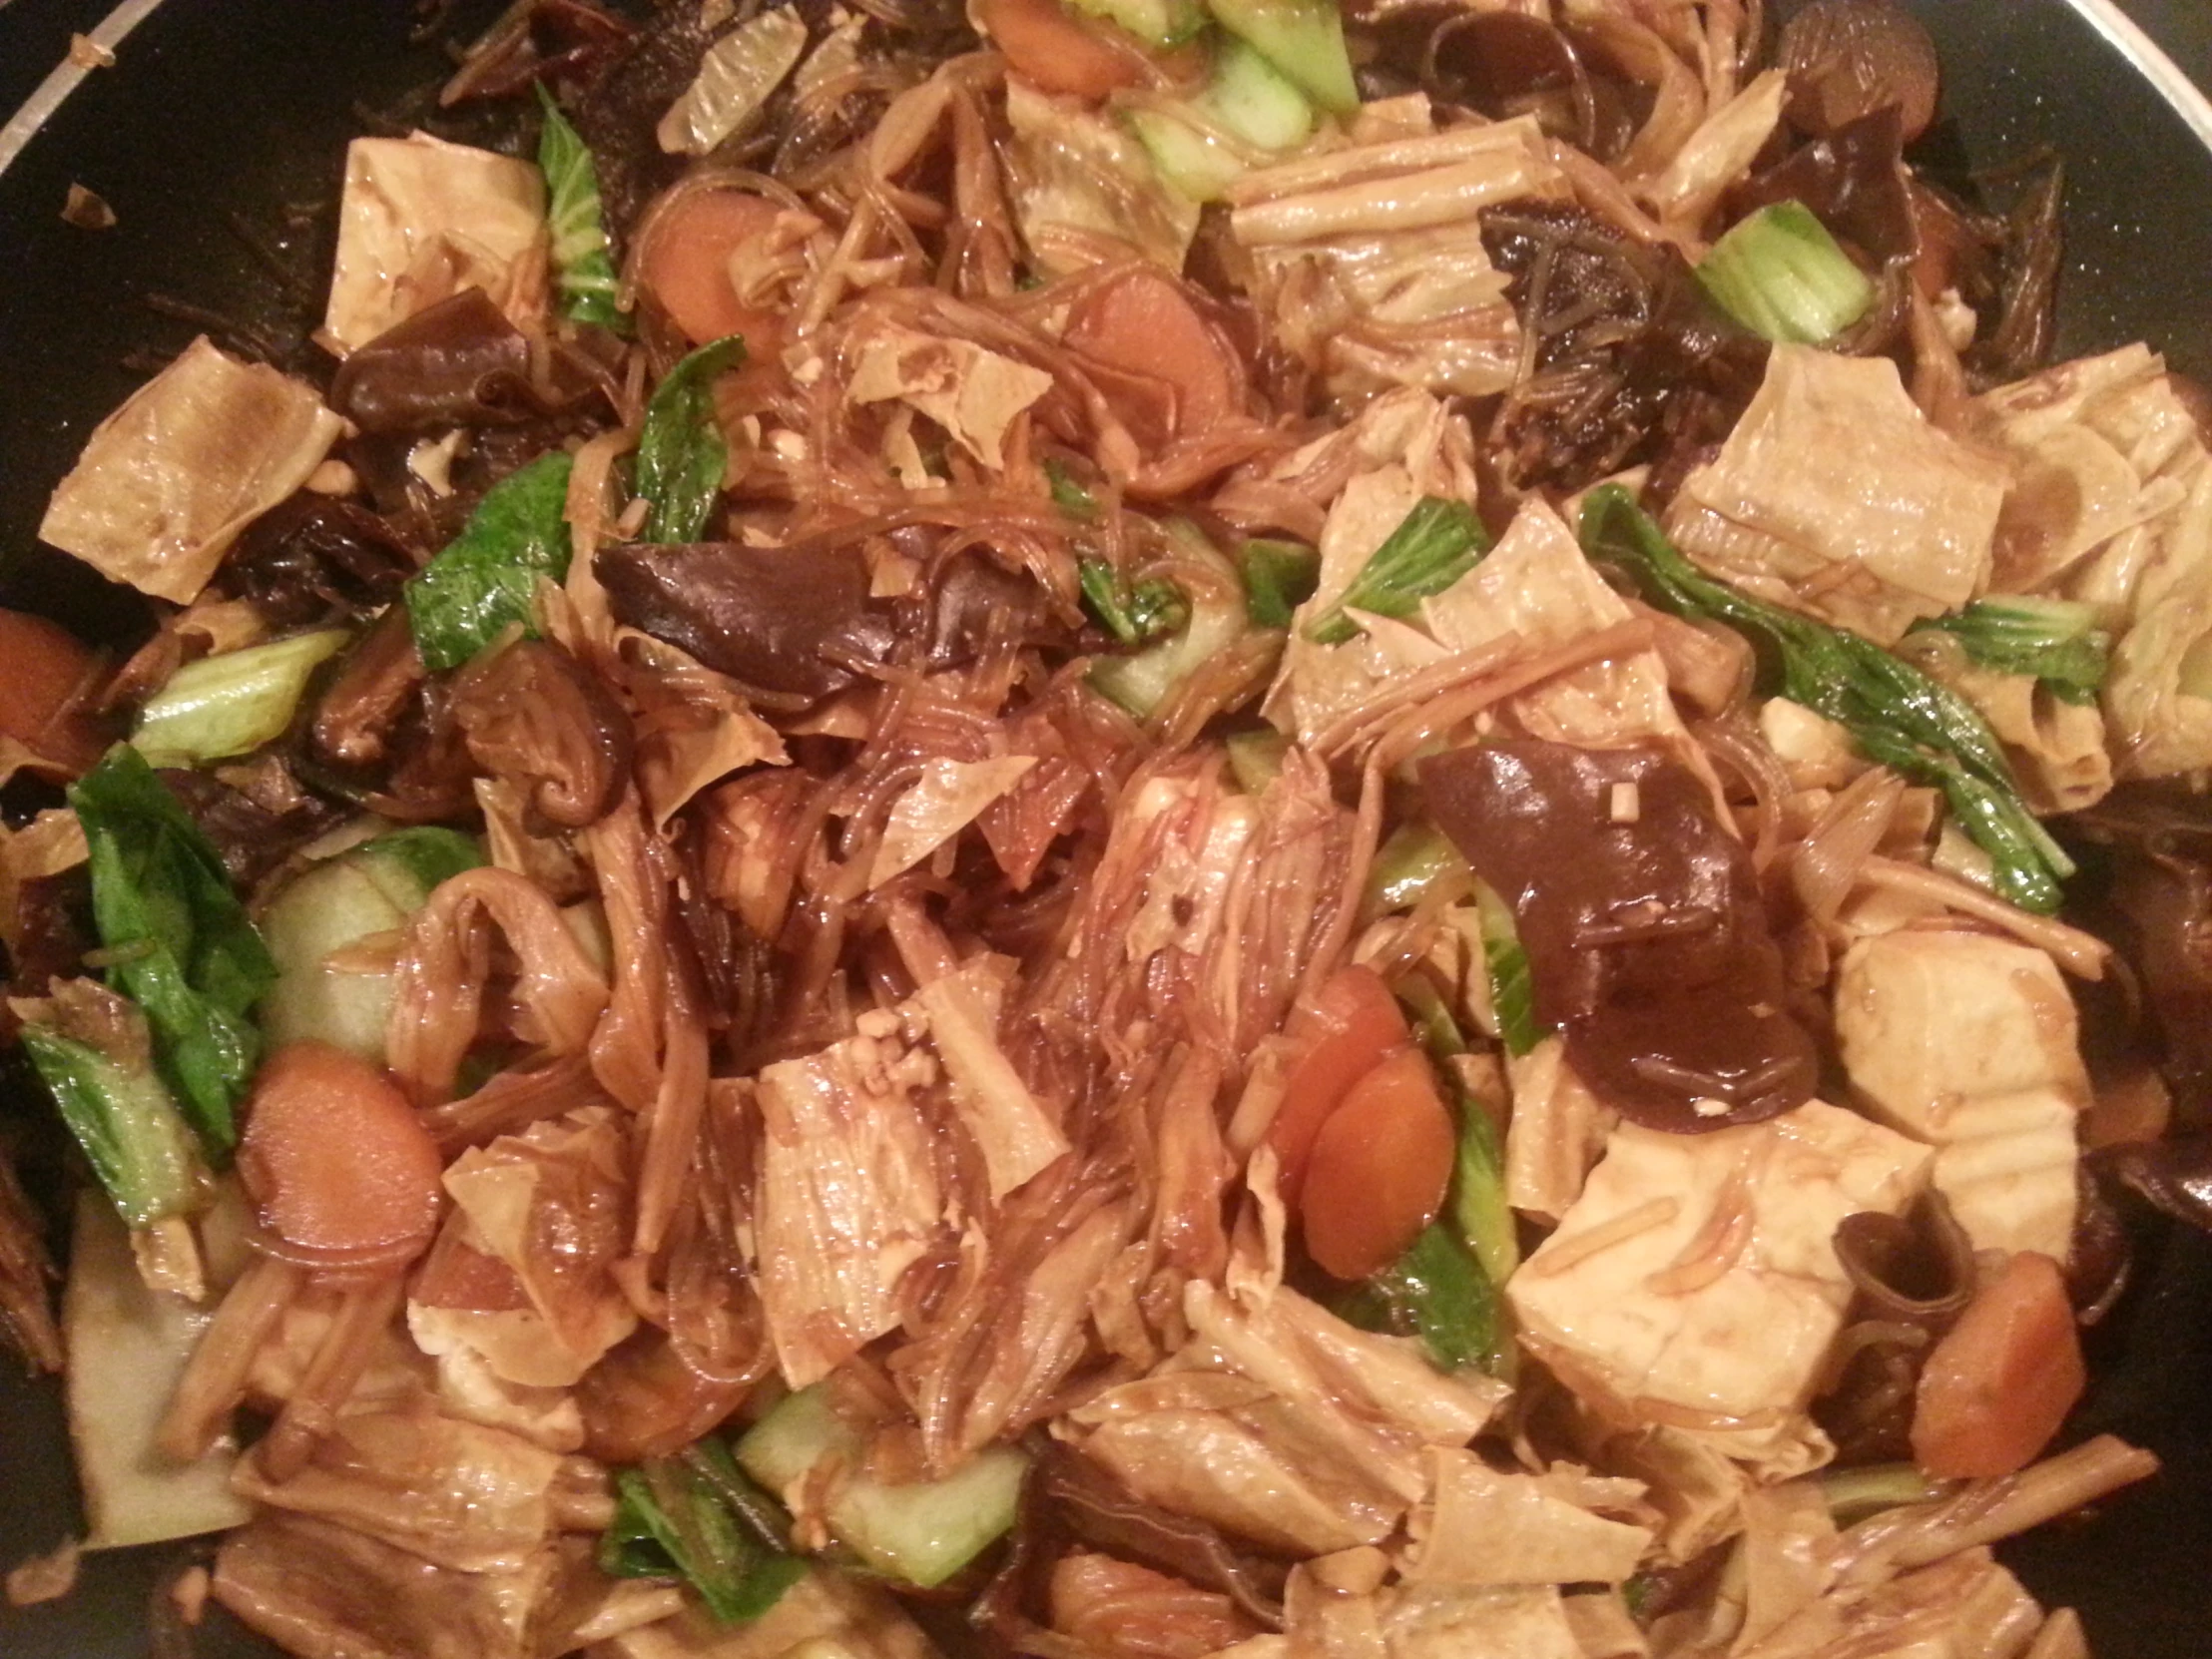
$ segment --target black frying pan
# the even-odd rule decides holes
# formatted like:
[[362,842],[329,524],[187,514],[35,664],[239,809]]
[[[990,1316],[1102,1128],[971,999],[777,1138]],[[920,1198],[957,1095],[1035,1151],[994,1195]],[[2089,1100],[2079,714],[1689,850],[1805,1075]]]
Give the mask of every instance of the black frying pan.
[[[204,306],[245,322],[281,351],[301,350],[299,325],[319,315],[327,237],[312,210],[334,199],[344,143],[447,67],[436,43],[409,40],[418,7],[391,0],[131,0],[146,16],[120,46],[120,66],[90,74],[10,166],[0,137],[0,604],[44,610],[88,637],[126,641],[146,625],[136,598],[34,544],[43,502],[95,423],[140,381],[198,327],[147,302]],[[2107,0],[1917,0],[1944,55],[1944,122],[1927,142],[1936,163],[1963,173],[2055,145],[2069,166],[2061,350],[2066,356],[2146,337],[2179,368],[2212,380],[2212,107],[2186,115],[2171,65],[2133,56]],[[2212,1653],[2212,1241],[2156,1234],[2142,1241],[2134,1289],[2091,1343],[2099,1380],[2074,1424],[2079,1433],[2113,1430],[2159,1451],[2167,1474],[2095,1516],[2060,1524],[2007,1549],[2008,1560],[2047,1603],[2079,1606],[2101,1659],[2203,1659]],[[22,1612],[0,1608],[0,1659],[121,1659],[153,1652],[152,1625],[169,1624],[163,1657],[183,1652],[157,1586],[199,1547],[188,1543],[95,1557],[72,1598]],[[0,1369],[0,1569],[51,1545],[79,1523],[58,1391]],[[110,0],[0,0],[0,123],[62,62],[72,30],[93,30]],[[2127,0],[2129,9],[2212,85],[2212,0]],[[58,218],[71,181],[99,191],[120,217],[112,231],[78,231]],[[209,1658],[270,1652],[213,1613],[188,1650]],[[0,1069],[0,1122],[34,1111],[16,1074]],[[491,7],[462,3],[456,21],[479,24]]]

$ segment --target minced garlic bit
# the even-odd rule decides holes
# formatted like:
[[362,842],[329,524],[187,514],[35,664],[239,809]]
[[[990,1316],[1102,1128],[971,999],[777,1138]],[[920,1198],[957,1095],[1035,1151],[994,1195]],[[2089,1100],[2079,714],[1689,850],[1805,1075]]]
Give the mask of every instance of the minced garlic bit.
[[331,458],[321,462],[302,484],[302,488],[313,493],[332,496],[349,496],[359,488],[359,477],[347,462]]
[[96,193],[79,184],[73,183],[68,188],[67,199],[60,218],[65,222],[80,229],[103,230],[114,227],[118,218],[108,202]]
[[114,51],[81,33],[73,33],[70,39],[67,56],[70,63],[87,70],[114,67],[117,60]]
[[184,1623],[190,1627],[197,1627],[203,1620],[211,1587],[210,1575],[206,1566],[195,1564],[180,1573],[170,1586],[170,1595]]
[[1634,824],[1640,819],[1640,798],[1637,784],[1631,780],[1611,785],[1608,813],[1610,822],[1617,824]]
[[1692,1102],[1692,1109],[1699,1116],[1705,1118],[1725,1117],[1731,1109],[1727,1102],[1713,1097],[1699,1097]]

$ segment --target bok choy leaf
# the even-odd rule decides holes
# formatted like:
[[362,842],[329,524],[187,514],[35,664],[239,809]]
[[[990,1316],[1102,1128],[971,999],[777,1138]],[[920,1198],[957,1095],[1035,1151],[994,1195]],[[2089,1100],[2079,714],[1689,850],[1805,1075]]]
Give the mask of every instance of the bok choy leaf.
[[675,1457],[655,1458],[616,1473],[617,1508],[599,1548],[600,1568],[615,1577],[680,1577],[696,1591],[714,1618],[725,1623],[749,1622],[765,1614],[807,1570],[805,1561],[764,1536],[761,1521],[775,1506],[750,1483],[723,1442],[709,1436]]
[[155,1059],[212,1158],[223,1160],[236,1143],[233,1107],[246,1091],[259,1057],[260,1037],[246,1015],[276,977],[275,963],[238,898],[217,853],[139,753],[120,745],[68,792],[87,838],[95,919],[108,960],[108,983],[140,1004],[153,1030]]
[[592,153],[540,81],[536,87],[544,118],[537,159],[548,188],[552,265],[562,314],[572,320],[628,333],[630,320],[617,304],[618,282],[605,230],[596,166]]
[[1914,631],[1938,630],[1956,637],[1971,662],[1997,672],[2034,677],[2064,702],[2092,706],[2110,667],[2111,635],[2097,626],[2094,608],[2075,602],[2026,596],[1990,595],[1953,614],[1923,621]]
[[728,463],[728,447],[716,418],[712,389],[716,377],[745,361],[746,347],[742,336],[732,335],[698,348],[677,363],[654,391],[645,414],[636,456],[635,491],[652,505],[640,539],[658,543],[687,543],[699,540],[706,527]]
[[434,671],[454,668],[469,660],[512,624],[530,625],[536,583],[541,576],[559,582],[566,574],[572,549],[564,514],[572,460],[566,453],[552,452],[524,466],[488,491],[459,535],[406,584],[405,597],[414,638],[425,665]]
[[1580,532],[1591,559],[1632,575],[1650,601],[1683,618],[1720,620],[1768,648],[1779,667],[1780,693],[1845,727],[1865,756],[1915,782],[1939,789],[1959,827],[1992,859],[1994,884],[2001,895],[2024,909],[2044,914],[2058,909],[2073,863],[2026,807],[1999,744],[1971,705],[1898,657],[1856,634],[1757,600],[1695,568],[1619,485],[1601,485],[1586,497]]
[[1355,638],[1360,630],[1346,613],[1357,609],[1395,619],[1413,614],[1421,600],[1446,590],[1477,563],[1488,550],[1488,537],[1472,508],[1461,502],[1425,496],[1373,554],[1339,601],[1307,625],[1307,637],[1321,644],[1340,644]]

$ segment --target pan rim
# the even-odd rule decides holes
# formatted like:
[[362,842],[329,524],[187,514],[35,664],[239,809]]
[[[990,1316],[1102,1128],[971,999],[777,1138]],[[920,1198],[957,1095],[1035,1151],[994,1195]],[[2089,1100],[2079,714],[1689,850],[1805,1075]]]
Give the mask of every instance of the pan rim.
[[[2201,87],[2112,0],[2063,0],[2179,115],[2202,146],[2212,153],[2212,95]],[[93,72],[91,67],[64,59],[0,127],[0,178],[4,176],[41,131]],[[167,0],[122,0],[87,35],[94,44],[111,52],[134,30],[164,4]]]

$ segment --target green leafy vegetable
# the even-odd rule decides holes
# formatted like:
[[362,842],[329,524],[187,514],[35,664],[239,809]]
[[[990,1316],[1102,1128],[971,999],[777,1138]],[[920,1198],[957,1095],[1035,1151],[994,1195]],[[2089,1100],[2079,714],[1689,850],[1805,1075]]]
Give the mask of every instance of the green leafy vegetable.
[[1361,911],[1363,923],[1384,915],[1410,910],[1432,893],[1444,888],[1453,894],[1463,893],[1472,875],[1456,847],[1442,833],[1423,821],[1409,821],[1390,833],[1373,859]]
[[1296,608],[1312,596],[1319,580],[1320,560],[1318,551],[1301,543],[1257,537],[1246,541],[1241,550],[1240,561],[1250,619],[1259,627],[1290,628]]
[[1497,1289],[1464,1241],[1442,1223],[1430,1223],[1393,1266],[1340,1298],[1336,1311],[1351,1324],[1367,1330],[1420,1338],[1436,1365],[1450,1372],[1473,1366],[1495,1371],[1503,1345]]
[[1206,565],[1222,580],[1200,584],[1189,599],[1176,595],[1188,609],[1186,617],[1136,653],[1096,659],[1087,676],[1088,684],[1140,720],[1150,717],[1185,679],[1212,658],[1238,644],[1250,629],[1229,562],[1189,523],[1176,520],[1166,527],[1184,543],[1189,559]]
[[2093,705],[2110,666],[2111,635],[2096,626],[2095,609],[2085,604],[2026,596],[1990,595],[1955,614],[1921,622],[1915,630],[1939,630],[1955,636],[1972,662],[1997,672],[2035,677],[2061,700],[2079,705]]
[[1322,108],[1346,117],[1358,113],[1360,100],[1337,0],[1207,0],[1208,8],[1223,28],[1248,43],[1267,61]]
[[181,666],[143,709],[132,739],[133,746],[159,764],[190,765],[249,753],[280,737],[289,724],[314,669],[344,646],[348,637],[342,630],[323,630],[212,656]]
[[1043,464],[1053,501],[1060,510],[1078,522],[1089,523],[1096,521],[1100,512],[1100,505],[1091,491],[1075,478],[1065,464],[1055,458],[1048,458]]
[[1444,591],[1475,565],[1488,550],[1488,539],[1479,519],[1468,504],[1425,496],[1374,553],[1340,600],[1307,626],[1308,637],[1320,643],[1337,644],[1356,638],[1359,629],[1345,612],[1356,609],[1397,619],[1412,614],[1422,599]]
[[541,576],[557,582],[566,575],[572,549],[564,513],[572,460],[566,453],[547,453],[499,482],[484,497],[458,536],[408,582],[405,593],[411,628],[423,663],[432,670],[452,669],[469,660],[512,624],[530,625],[536,583]]
[[1124,646],[1141,646],[1180,630],[1189,621],[1189,603],[1178,586],[1165,578],[1148,578],[1133,584],[1127,583],[1109,561],[1093,557],[1079,561],[1080,587],[1087,606],[1098,622]]
[[548,184],[551,258],[562,314],[573,320],[628,333],[630,320],[617,304],[618,282],[605,230],[596,166],[591,152],[541,83],[535,85],[544,116],[537,160]]
[[1459,1139],[1449,1198],[1449,1214],[1493,1286],[1503,1286],[1519,1264],[1517,1230],[1505,1193],[1502,1148],[1494,1120],[1485,1106],[1462,1089],[1458,1093]]
[[21,1028],[22,1045],[124,1221],[134,1229],[205,1207],[213,1188],[192,1134],[153,1065],[146,1019],[133,1003],[87,980],[61,983]]
[[1874,283],[1848,257],[1816,216],[1800,203],[1791,200],[1762,209],[1736,225],[1714,245],[1696,271],[1700,280],[1715,302],[1746,327],[1772,341],[1822,344],[1864,316],[1876,296]]
[[218,855],[141,755],[120,745],[68,792],[87,838],[95,920],[109,961],[108,983],[140,1004],[153,1030],[156,1060],[212,1158],[223,1159],[236,1142],[233,1108],[246,1091],[260,1053],[259,1035],[245,1016],[276,976],[274,962],[236,894]]
[[2001,749],[1978,714],[1967,702],[1865,638],[1757,600],[1703,574],[1679,553],[1621,485],[1603,485],[1590,492],[1582,511],[1582,543],[1591,557],[1632,574],[1651,601],[1680,616],[1719,620],[1765,644],[1779,664],[1780,693],[1843,725],[1868,759],[1940,791],[1963,831],[1991,857],[1997,892],[2024,909],[2050,914],[2062,900],[2061,882],[2075,866],[2024,805]]
[[1541,1041],[1542,1029],[1534,1013],[1532,974],[1526,951],[1518,939],[1512,911],[1487,884],[1476,883],[1476,901],[1491,1003],[1501,1042],[1514,1058],[1525,1056]]
[[412,826],[373,836],[354,849],[353,857],[395,863],[419,890],[411,896],[410,909],[419,906],[434,888],[453,876],[486,863],[482,846],[473,834],[437,826]]
[[728,463],[728,448],[715,414],[711,387],[719,375],[745,362],[746,348],[743,336],[731,335],[695,349],[675,365],[655,389],[644,416],[636,458],[635,489],[652,506],[640,539],[657,543],[687,543],[699,540],[706,527]]
[[615,1577],[682,1576],[697,1592],[715,1618],[724,1623],[748,1622],[765,1614],[806,1571],[806,1562],[762,1536],[761,1519],[774,1505],[749,1482],[722,1441],[708,1437],[677,1457],[652,1459],[616,1473],[617,1509],[598,1551],[600,1568]]

